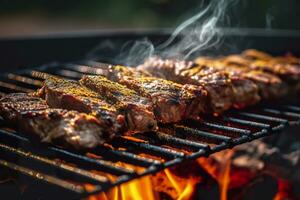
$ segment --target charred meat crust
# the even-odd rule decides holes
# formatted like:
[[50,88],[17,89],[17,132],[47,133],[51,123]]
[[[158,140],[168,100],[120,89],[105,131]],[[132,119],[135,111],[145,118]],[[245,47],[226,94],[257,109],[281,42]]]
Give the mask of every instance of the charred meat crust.
[[140,95],[147,98],[151,99],[153,106],[154,113],[157,120],[162,123],[168,123],[177,122],[183,119],[188,118],[193,118],[197,117],[205,112],[206,108],[207,100],[207,92],[203,87],[199,86],[192,86],[177,84],[177,83],[159,78],[153,77],[150,73],[143,70],[138,70],[134,68],[122,66],[114,66],[104,67],[97,64],[98,70],[98,74],[102,75],[109,79],[109,80],[117,82],[135,91]]
[[186,118],[192,118],[200,116],[198,115],[204,113],[206,104],[206,91],[200,87],[186,86],[162,79],[157,78],[153,77],[129,77],[123,76],[119,81],[119,83],[123,84],[132,89],[136,91],[141,95],[147,97],[151,99],[154,107],[154,111],[155,115],[159,121],[163,123],[167,123],[176,122]]
[[125,124],[123,115],[119,114],[115,107],[107,102],[104,97],[81,85],[77,81],[66,80],[54,77],[50,77],[45,80],[44,85],[40,91],[40,96],[44,98],[50,107],[67,109],[68,110],[73,110],[90,114],[96,117],[103,128],[107,130],[110,134],[114,135],[118,133],[123,130]]
[[259,95],[260,95],[262,99],[270,99],[282,97],[283,95],[287,94],[288,90],[287,84],[284,82],[277,76],[271,73],[263,71],[256,69],[252,69],[248,67],[250,65],[250,61],[245,59],[238,55],[232,55],[218,60],[212,65],[217,68],[222,70],[226,70],[231,73],[250,80],[254,82],[257,86],[259,91]]
[[9,122],[20,130],[37,136],[42,142],[51,143],[57,143],[79,149],[80,148],[92,148],[105,142],[110,139],[111,135],[108,135],[102,128],[95,117],[83,113],[79,113],[76,111],[69,111],[61,109],[55,109],[49,108],[45,101],[40,98],[30,94],[20,93],[15,93],[4,96],[0,101],[0,114],[5,120]]
[[130,131],[148,131],[157,129],[157,123],[153,111],[153,106],[151,100],[147,98],[139,96],[135,91],[115,82],[113,82],[102,76],[84,76],[80,81],[81,84],[94,91],[101,95],[106,96],[117,109],[122,111],[125,116],[127,125]]
[[299,84],[300,74],[300,59],[291,55],[289,55],[281,57],[274,57],[264,52],[252,49],[248,49],[241,54],[240,57],[249,62],[249,67],[252,69],[260,70],[274,74],[283,79],[285,82],[293,84],[293,83],[298,82]]
[[253,104],[259,101],[258,90],[255,84],[248,80],[236,76],[232,77],[229,73],[215,69],[211,67],[203,60],[201,65],[191,62],[186,61],[170,60],[168,59],[164,60],[157,58],[151,58],[142,65],[138,66],[138,70],[146,70],[155,76],[168,79],[177,82],[184,84],[193,84],[202,86],[205,88],[210,99],[209,104],[210,109],[207,111],[213,113],[220,113],[228,109],[233,106],[240,107]]

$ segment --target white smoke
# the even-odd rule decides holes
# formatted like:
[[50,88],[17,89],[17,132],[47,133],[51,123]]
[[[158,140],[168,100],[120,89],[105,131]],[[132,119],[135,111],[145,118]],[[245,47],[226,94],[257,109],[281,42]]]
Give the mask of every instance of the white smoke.
[[121,63],[126,65],[129,66],[136,66],[148,58],[149,58],[153,56],[155,52],[155,48],[151,41],[146,38],[140,40],[126,42],[121,49],[121,53],[116,57],[116,60],[121,61]]
[[[189,58],[192,54],[196,52],[201,53],[201,51],[204,51],[221,43],[222,39],[222,31],[218,28],[225,25],[226,13],[228,6],[232,5],[237,0],[212,0],[208,6],[203,9],[195,15],[187,20],[177,27],[169,39],[164,43],[157,48],[161,53],[163,57],[175,57],[183,59]],[[174,40],[178,37],[180,37],[179,41],[174,43]]]
[[272,24],[274,20],[274,16],[269,13],[267,13],[266,16],[266,29],[272,29]]
[[199,12],[182,23],[175,29],[169,39],[156,47],[156,49],[149,39],[127,42],[121,49],[121,53],[116,58],[117,63],[121,63],[130,66],[135,66],[142,63],[146,59],[155,55],[165,58],[171,58],[188,59],[193,53],[197,52],[198,54],[212,47],[216,47],[222,43],[223,32],[218,28],[229,24],[225,24],[226,20],[229,21],[226,15],[228,7],[233,5],[239,0],[211,0],[209,4],[205,6],[202,4]]

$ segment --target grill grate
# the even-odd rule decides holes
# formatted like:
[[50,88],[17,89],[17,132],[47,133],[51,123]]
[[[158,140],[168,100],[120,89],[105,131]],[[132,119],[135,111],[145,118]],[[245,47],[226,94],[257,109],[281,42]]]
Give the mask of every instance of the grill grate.
[[[113,140],[110,145],[114,147],[113,149],[107,146],[98,147],[90,152],[81,152],[62,149],[58,147],[41,145],[19,132],[7,128],[1,120],[0,139],[0,166],[7,168],[32,178],[39,182],[54,186],[59,190],[63,190],[65,194],[74,195],[79,198],[104,191],[112,187],[139,177],[157,172],[163,169],[185,161],[214,153],[259,138],[277,133],[288,125],[300,123],[300,108],[297,104],[284,102],[264,105],[260,105],[240,111],[236,110],[227,113],[220,117],[209,117],[201,121],[190,120],[177,124],[161,126],[161,132],[150,132],[136,134],[135,139],[124,137]],[[11,92],[30,92],[40,87],[42,83],[42,73],[54,74],[69,79],[78,79],[84,74],[97,74],[97,63],[88,61],[77,64],[55,64],[3,75],[0,81],[0,92],[4,94]],[[93,187],[86,188],[87,183]]]

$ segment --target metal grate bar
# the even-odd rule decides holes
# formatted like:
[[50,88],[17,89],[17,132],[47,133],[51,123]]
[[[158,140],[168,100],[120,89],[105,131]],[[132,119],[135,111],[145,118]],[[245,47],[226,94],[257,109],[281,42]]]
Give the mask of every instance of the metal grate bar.
[[113,140],[113,145],[122,146],[123,146],[129,149],[142,151],[149,152],[152,154],[156,154],[156,155],[171,159],[173,158],[182,157],[184,156],[184,153],[180,152],[170,149],[165,148],[147,143],[141,142],[137,142],[126,140],[121,138],[120,137],[118,142],[114,142]]
[[194,151],[198,151],[201,149],[209,150],[210,149],[209,145],[193,141],[188,141],[190,140],[183,139],[160,132],[148,132],[135,136],[137,137],[148,140],[149,141],[152,143],[156,143],[159,142],[162,144],[164,144],[172,146],[190,149],[193,149]]
[[282,123],[286,123],[289,121],[286,119],[275,117],[268,116],[260,114],[253,113],[247,112],[240,112],[237,114],[246,116],[257,119],[261,119],[269,121],[277,122]]
[[292,117],[298,119],[300,118],[300,114],[298,113],[291,112],[287,111],[281,111],[276,109],[270,108],[264,108],[263,111],[271,113],[278,115],[284,115],[288,117]]
[[58,185],[64,188],[65,189],[78,193],[84,193],[85,191],[85,189],[81,186],[74,184],[71,183],[54,177],[43,174],[41,174],[38,172],[31,169],[26,168],[22,166],[17,165],[13,163],[0,159],[0,165],[5,167],[19,172],[23,174],[27,175],[36,179],[43,182],[49,183],[54,185]]
[[8,73],[10,74],[7,74],[7,78],[11,80],[23,83],[27,83],[26,84],[38,87],[41,87],[43,83],[41,82],[43,81],[41,81],[27,77],[12,73]]
[[27,92],[25,93],[33,92],[34,90],[19,86],[18,86],[14,84],[8,83],[1,81],[0,82],[0,87],[6,89],[6,92],[4,91],[5,93],[9,92]]
[[224,131],[228,131],[244,135],[250,135],[251,133],[251,131],[250,130],[237,128],[223,125],[209,122],[202,122],[202,124],[211,128],[219,129]]
[[149,158],[142,157],[132,153],[124,151],[118,150],[113,150],[101,147],[97,147],[95,150],[91,150],[92,153],[103,155],[103,156],[108,158],[112,161],[120,161],[139,166],[144,167],[148,167],[154,165],[160,165],[161,163],[160,161],[151,159]]
[[90,171],[83,170],[79,168],[71,166],[59,161],[48,159],[49,158],[39,156],[34,153],[30,151],[26,151],[16,148],[11,147],[0,143],[0,149],[11,154],[15,154],[19,157],[21,157],[35,161],[38,161],[44,164],[48,167],[50,167],[59,170],[63,170],[64,173],[68,173],[72,175],[76,174],[80,176],[83,180],[89,182],[87,181],[97,184],[104,184],[105,182],[109,182],[109,181],[106,177],[98,175],[98,174],[91,173]]
[[211,133],[209,132],[196,129],[181,125],[174,125],[174,128],[175,132],[183,135],[186,137],[193,137],[193,136],[201,138],[205,138],[215,142],[215,143],[228,142],[228,143],[232,142],[232,138],[228,136],[216,134],[215,133]]
[[241,119],[234,117],[224,117],[223,120],[225,121],[237,123],[251,127],[261,128],[266,129],[270,129],[271,125],[263,123],[250,121],[242,119]]
[[[49,149],[48,150],[53,152],[56,156],[60,156],[65,159],[64,160],[72,162],[76,162],[82,166],[88,167],[89,169],[93,169],[98,168],[105,171],[116,175],[132,174],[136,173],[132,170],[112,165],[109,163],[103,160],[93,159],[83,155],[69,151],[55,147],[49,147]],[[9,136],[4,138],[7,140],[13,136],[14,139],[21,139],[21,142],[26,142],[28,146],[30,144],[29,140],[13,133],[2,130],[0,130],[0,133],[2,133],[2,136]]]

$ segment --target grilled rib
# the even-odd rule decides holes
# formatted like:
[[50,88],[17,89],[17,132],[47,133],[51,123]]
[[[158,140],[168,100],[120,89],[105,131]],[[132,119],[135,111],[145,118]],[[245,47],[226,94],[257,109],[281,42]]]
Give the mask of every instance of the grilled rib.
[[200,85],[204,87],[207,91],[210,98],[210,103],[211,111],[215,113],[220,113],[228,109],[233,106],[241,107],[253,104],[259,101],[258,90],[257,86],[252,82],[244,78],[237,76],[231,76],[229,73],[215,69],[206,65],[198,65],[192,62],[181,61],[175,60],[163,60],[159,58],[155,57],[149,59],[142,65],[138,67],[138,69],[145,70],[154,75],[155,76],[163,78],[181,83],[187,83],[191,84]]
[[94,91],[101,95],[105,96],[116,108],[124,113],[126,120],[128,126],[130,130],[137,130],[144,131],[153,130],[157,129],[157,123],[154,116],[153,111],[153,106],[151,101],[147,98],[139,96],[135,91],[115,82],[113,82],[102,76],[84,76],[80,81],[81,84]]
[[43,86],[39,92],[39,95],[46,100],[47,103],[50,107],[67,109],[68,110],[75,110],[81,112],[88,113],[96,117],[101,125],[112,137],[124,129],[125,121],[123,115],[119,114],[115,107],[104,100],[102,96],[92,91],[85,87],[80,85],[77,81],[66,80],[59,78],[53,77],[51,76],[46,79]]
[[0,114],[4,119],[4,120],[18,128],[19,130],[39,137],[41,141],[46,143],[57,142],[65,146],[71,146],[75,148],[91,148],[101,144],[110,139],[110,136],[104,131],[95,117],[82,113],[60,109],[55,109],[49,108],[45,101],[42,99],[29,94],[21,93],[14,93],[4,96],[0,101]]
[[196,118],[207,110],[206,106],[207,104],[207,94],[203,87],[199,86],[191,85],[183,85],[162,79],[154,77],[150,77],[148,73],[141,71],[136,70],[132,68],[121,66],[111,66],[107,67],[98,65],[98,74],[101,74],[105,76],[109,79],[117,82],[135,91],[140,95],[149,99],[151,99],[153,106],[154,113],[157,120],[162,123],[168,123],[177,122],[183,119],[188,118]]

